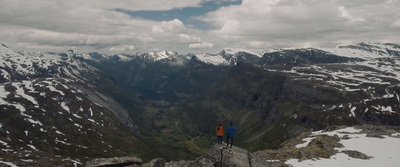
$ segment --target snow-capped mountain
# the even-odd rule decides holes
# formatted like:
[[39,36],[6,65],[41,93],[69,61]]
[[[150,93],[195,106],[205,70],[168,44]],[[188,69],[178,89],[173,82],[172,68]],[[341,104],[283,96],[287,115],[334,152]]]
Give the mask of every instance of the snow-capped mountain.
[[[201,138],[202,134],[209,134],[215,122],[228,120],[235,122],[239,128],[240,139],[237,144],[253,150],[279,146],[281,142],[310,129],[320,129],[336,125],[348,125],[371,124],[400,126],[400,47],[396,44],[361,43],[332,49],[318,48],[269,50],[265,51],[254,51],[242,49],[225,49],[218,54],[184,55],[168,51],[111,55],[99,53],[81,53],[71,50],[61,53],[36,53],[27,51],[17,52],[2,44],[0,50],[0,162],[11,162],[18,165],[47,166],[51,164],[62,162],[79,165],[93,155],[105,156],[118,155],[167,145],[172,143],[162,143],[151,136],[146,136],[151,147],[136,139],[132,132],[139,130],[135,123],[141,120],[139,129],[145,129],[147,135],[157,134],[167,142],[179,143],[179,146],[166,147],[164,155],[169,156],[172,147],[186,153],[185,149],[200,150],[193,140]],[[180,122],[185,123],[185,127],[180,127]],[[108,90],[107,94],[98,89]],[[190,135],[184,133],[189,130]]]
[[72,50],[65,53],[41,53],[23,52],[19,53],[14,51],[4,45],[0,49],[0,66],[2,74],[0,77],[0,83],[23,80],[36,78],[51,77],[68,77],[73,79],[86,80],[84,76],[98,77],[95,72],[96,70],[79,61],[74,58],[75,54]]
[[[94,85],[107,81],[97,74],[98,70],[76,59],[76,53],[69,51],[65,53],[46,53],[16,52],[4,45],[0,45],[0,52],[0,157],[0,161],[12,162],[20,166],[53,166],[53,164],[67,165],[82,165],[87,157],[93,154],[104,154],[108,152],[114,154],[121,154],[112,147],[125,147],[132,144],[132,140],[128,136],[132,136],[137,127],[127,115],[126,111],[115,101],[98,90]],[[128,139],[111,137],[115,135],[126,135]],[[127,126],[133,131],[126,131]],[[118,140],[120,144],[113,143]]]
[[215,65],[228,66],[233,66],[240,62],[253,63],[257,63],[258,59],[262,56],[261,54],[254,51],[251,51],[243,49],[224,49],[224,50],[217,54],[213,54],[205,53],[197,55],[195,55],[198,59],[206,63]]
[[106,61],[124,62],[137,61],[147,63],[160,63],[167,64],[173,66],[183,66],[187,63],[188,59],[186,57],[178,55],[178,53],[169,51],[157,51],[159,52],[137,53],[126,54],[108,55],[104,54],[95,52],[84,54],[77,54],[76,56],[84,60],[89,61],[93,61],[97,62]]
[[395,56],[399,56],[400,52],[399,45],[387,43],[386,44],[376,43],[360,43],[352,45],[346,46],[341,46],[335,49],[329,48],[314,48],[292,49],[277,49],[262,51],[254,51],[243,49],[226,49],[217,54],[204,53],[195,56],[202,61],[209,64],[227,66],[233,66],[240,62],[244,62],[261,65],[273,65],[289,63],[302,63],[309,64],[332,63],[355,62],[361,61],[374,58],[379,58]]
[[179,56],[178,53],[174,52],[166,51],[160,51],[158,52],[152,52],[140,54],[137,55],[139,58],[147,61],[152,63],[157,62],[161,62],[167,64],[169,64],[175,66],[184,66],[186,63],[186,61]]

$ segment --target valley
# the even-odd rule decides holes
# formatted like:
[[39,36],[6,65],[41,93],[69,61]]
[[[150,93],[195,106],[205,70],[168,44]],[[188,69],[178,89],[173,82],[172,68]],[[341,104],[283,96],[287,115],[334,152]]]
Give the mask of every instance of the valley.
[[217,54],[186,55],[165,51],[160,52],[110,55],[98,53],[80,53],[72,50],[65,53],[43,53],[17,52],[2,44],[0,51],[0,109],[0,160],[20,165],[44,165],[49,164],[72,165],[83,165],[86,161],[96,158],[134,155],[142,158],[146,162],[160,156],[168,161],[193,160],[207,152],[215,143],[215,128],[221,121],[226,128],[231,121],[238,129],[234,144],[252,152],[280,148],[283,142],[311,130],[319,130],[338,125],[349,126],[368,124],[374,125],[399,126],[400,120],[400,44],[359,43],[334,49],[312,48],[272,50],[259,53],[236,50],[225,50]]

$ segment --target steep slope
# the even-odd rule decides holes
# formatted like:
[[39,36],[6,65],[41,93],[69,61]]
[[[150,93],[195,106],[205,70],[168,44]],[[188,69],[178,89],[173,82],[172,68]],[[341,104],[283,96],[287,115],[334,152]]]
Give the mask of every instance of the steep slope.
[[78,56],[84,61],[98,68],[109,75],[111,79],[123,87],[123,88],[138,92],[141,99],[149,99],[162,100],[162,91],[167,84],[185,67],[187,60],[178,55],[176,52],[160,51],[162,52],[139,53],[127,55],[128,54],[123,54],[111,56],[99,56],[99,54],[89,54],[89,57],[85,56]]
[[201,61],[196,57],[192,57],[187,66],[178,73],[176,75],[164,88],[162,92],[162,96],[165,100],[173,102],[179,100],[185,100],[194,98],[202,94],[211,88],[217,82],[226,77],[229,71],[229,67],[223,66],[218,66],[210,64],[205,63]]
[[3,45],[0,48],[0,68],[1,72],[0,81],[0,156],[2,161],[11,162],[19,166],[50,166],[54,165],[69,166],[83,164],[88,158],[102,156],[118,156],[140,152],[145,153],[146,146],[140,146],[141,141],[134,137],[134,133],[138,128],[129,117],[127,112],[115,101],[102,93],[94,86],[108,81],[99,75],[97,70],[76,59],[74,52],[70,51],[64,54],[48,53],[41,53],[37,54],[28,52],[18,53]]

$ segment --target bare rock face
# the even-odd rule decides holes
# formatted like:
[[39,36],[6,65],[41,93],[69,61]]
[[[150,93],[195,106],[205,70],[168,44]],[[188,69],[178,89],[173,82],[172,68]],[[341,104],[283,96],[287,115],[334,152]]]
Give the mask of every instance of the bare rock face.
[[[270,163],[256,156],[244,149],[235,146],[231,148],[219,145],[214,145],[206,154],[196,159],[196,166],[204,166],[215,167],[213,166],[222,167],[244,167],[261,166],[268,167],[275,166],[274,163]],[[276,166],[280,166],[283,164],[280,164]]]
[[368,156],[365,154],[355,150],[345,150],[341,152],[344,153],[348,155],[348,156],[353,158],[365,160],[373,158],[374,157]]
[[[301,148],[297,148],[294,146],[297,142],[290,141],[283,143],[286,144],[277,150],[267,150],[255,152],[254,155],[263,159],[269,160],[274,159],[285,161],[293,158],[298,159],[301,161],[309,159],[322,158],[328,158],[338,152],[334,149],[337,148],[343,147],[343,145],[339,143],[340,139],[338,136],[319,135],[314,139],[305,147]],[[308,132],[304,134],[309,134]],[[304,136],[303,134],[299,136]]]
[[141,166],[143,160],[137,157],[116,157],[114,158],[101,158],[97,159],[87,162],[86,167],[124,167],[131,166],[129,167]]
[[156,158],[156,159],[151,160],[149,163],[141,165],[143,166],[141,167],[164,167],[166,165],[166,161],[164,159],[160,158]]
[[235,146],[231,148],[219,145],[214,145],[206,154],[198,158],[194,161],[178,161],[167,162],[161,158],[154,159],[146,164],[142,164],[142,160],[137,157],[104,158],[97,159],[87,162],[86,167],[149,167],[252,167],[256,167],[260,166],[267,167],[275,167],[286,166],[282,163],[276,162],[270,162],[266,161],[242,148],[236,147]]

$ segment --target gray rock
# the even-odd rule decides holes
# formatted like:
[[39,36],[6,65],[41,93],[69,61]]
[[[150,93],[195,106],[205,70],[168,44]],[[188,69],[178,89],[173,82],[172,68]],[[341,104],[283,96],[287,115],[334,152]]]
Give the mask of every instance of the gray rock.
[[133,167],[142,165],[142,159],[141,159],[137,157],[116,157],[114,158],[103,158],[95,159],[86,163],[86,167],[129,167]]
[[[195,162],[195,166],[198,167],[213,167],[218,165],[215,163],[217,163],[215,158],[213,157],[202,156],[198,158],[197,158]],[[219,163],[218,164],[219,166]]]
[[194,161],[186,161],[182,160],[178,162],[174,161],[166,163],[166,167],[194,167],[196,166]]
[[367,159],[371,159],[373,157],[369,156],[368,156],[365,154],[355,150],[345,150],[341,152],[344,153],[353,158],[367,160]]
[[142,165],[142,167],[165,167],[166,165],[166,161],[162,158],[156,158],[158,159],[154,159],[152,160],[148,163]]
[[218,145],[214,145],[206,154],[196,159],[196,166],[208,166],[213,167],[211,166],[230,167],[241,167],[262,166],[270,166],[267,162],[258,157],[254,156],[246,150],[235,146],[231,148]]

